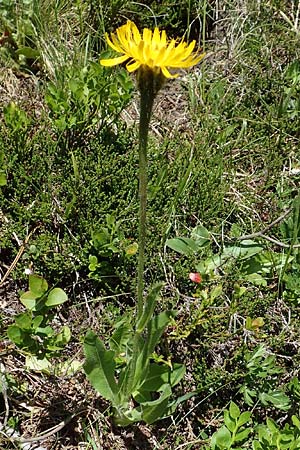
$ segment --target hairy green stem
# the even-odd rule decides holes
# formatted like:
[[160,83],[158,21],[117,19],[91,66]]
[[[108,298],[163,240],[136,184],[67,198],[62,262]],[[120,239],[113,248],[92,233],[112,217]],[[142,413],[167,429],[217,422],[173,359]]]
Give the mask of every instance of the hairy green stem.
[[160,72],[156,73],[151,69],[142,66],[138,72],[137,80],[140,93],[140,111],[139,134],[139,228],[138,251],[137,286],[137,306],[134,338],[132,356],[128,370],[126,384],[124,387],[125,397],[130,397],[136,381],[136,369],[138,356],[140,352],[140,343],[141,333],[138,329],[138,325],[143,314],[144,306],[144,273],[145,263],[146,231],[147,227],[146,218],[147,196],[147,148],[149,127],[153,104],[155,96],[164,83],[164,77]]
[[142,315],[143,309],[144,274],[145,262],[146,232],[146,217],[147,195],[147,147],[149,126],[154,99],[155,94],[153,90],[153,74],[149,71],[142,71],[138,81],[141,95],[140,100],[140,111],[139,134],[139,216],[139,239],[138,262],[137,299],[137,315],[136,320],[138,321]]

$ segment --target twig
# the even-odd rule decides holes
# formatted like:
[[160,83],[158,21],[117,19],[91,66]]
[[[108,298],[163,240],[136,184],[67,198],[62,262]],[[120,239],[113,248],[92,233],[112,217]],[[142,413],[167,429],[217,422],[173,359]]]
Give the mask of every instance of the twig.
[[11,441],[16,442],[22,443],[20,444],[27,443],[32,443],[44,440],[50,437],[58,432],[62,429],[75,417],[86,410],[87,409],[83,409],[73,414],[55,426],[35,437],[27,438],[19,437],[7,438]]
[[236,240],[240,241],[260,237],[269,241],[273,243],[278,246],[285,248],[300,248],[300,244],[291,245],[287,244],[284,243],[276,239],[269,236],[265,235],[265,232],[272,228],[275,225],[280,222],[284,219],[292,212],[293,208],[289,208],[280,216],[268,225],[262,230],[254,233],[240,236],[230,240]]
[[37,226],[27,235],[16,256],[8,269],[4,275],[0,282],[0,287],[1,287],[10,274],[14,269],[22,255],[30,238],[35,231],[40,227],[38,226]]
[[243,235],[239,237],[235,238],[235,239],[239,240],[243,240],[250,239],[255,237],[259,237],[275,225],[280,222],[292,212],[293,208],[288,208],[283,214],[268,225],[262,230],[258,232],[246,235]]
[[1,380],[0,378],[1,383],[1,387],[2,395],[4,400],[5,408],[5,413],[3,425],[5,427],[7,424],[8,419],[9,415],[9,406],[7,392],[7,386],[5,374],[5,368],[4,364],[0,363],[0,372]]

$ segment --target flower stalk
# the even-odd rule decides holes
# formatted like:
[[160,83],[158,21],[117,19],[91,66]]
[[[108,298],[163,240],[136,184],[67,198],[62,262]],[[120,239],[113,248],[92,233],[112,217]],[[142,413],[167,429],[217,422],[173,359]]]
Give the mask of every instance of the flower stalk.
[[147,90],[141,91],[140,106],[139,139],[139,232],[138,255],[137,295],[137,320],[141,317],[143,309],[144,274],[145,262],[146,232],[146,218],[147,196],[147,147],[148,137],[150,118],[154,100]]
[[146,219],[147,197],[147,150],[149,127],[154,100],[157,93],[162,86],[164,81],[164,77],[150,69],[146,67],[141,67],[138,71],[137,77],[138,87],[140,91],[140,110],[139,133],[139,239],[137,289],[137,323],[141,317],[143,310],[144,275],[145,261],[146,235],[146,230],[147,226]]

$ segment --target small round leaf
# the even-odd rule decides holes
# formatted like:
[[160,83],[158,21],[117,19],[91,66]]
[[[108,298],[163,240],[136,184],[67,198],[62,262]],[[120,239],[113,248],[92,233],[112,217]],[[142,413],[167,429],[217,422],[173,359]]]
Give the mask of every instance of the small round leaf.
[[65,302],[68,298],[66,293],[60,288],[55,288],[51,290],[45,303],[46,306],[50,307],[59,305]]
[[30,275],[29,278],[29,288],[32,293],[35,294],[36,298],[38,298],[42,296],[48,289],[48,284],[46,280],[42,277],[37,275]]

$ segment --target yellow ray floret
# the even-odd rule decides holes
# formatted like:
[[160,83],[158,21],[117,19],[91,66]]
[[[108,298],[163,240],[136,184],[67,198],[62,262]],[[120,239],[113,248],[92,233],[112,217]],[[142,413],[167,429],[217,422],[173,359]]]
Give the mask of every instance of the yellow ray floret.
[[145,28],[141,34],[135,24],[128,20],[127,23],[117,29],[115,33],[111,33],[110,37],[106,33],[106,39],[109,46],[122,55],[115,58],[99,60],[102,66],[113,66],[129,60],[126,67],[129,72],[133,72],[142,66],[146,66],[154,71],[161,71],[166,78],[175,78],[179,74],[170,74],[169,69],[189,68],[199,63],[205,54],[193,53],[195,46],[195,40],[188,44],[182,40],[178,44],[174,39],[168,40],[165,30],[160,31],[156,26],[153,32],[149,29]]

